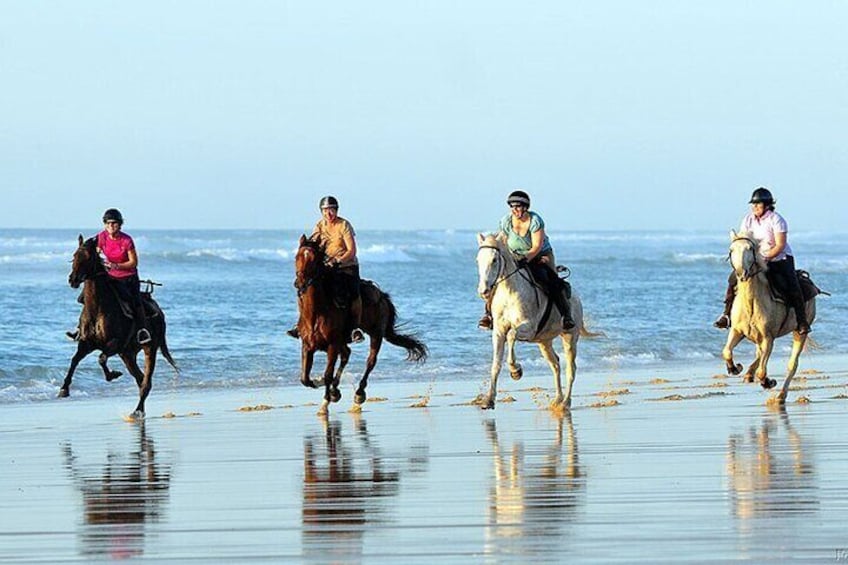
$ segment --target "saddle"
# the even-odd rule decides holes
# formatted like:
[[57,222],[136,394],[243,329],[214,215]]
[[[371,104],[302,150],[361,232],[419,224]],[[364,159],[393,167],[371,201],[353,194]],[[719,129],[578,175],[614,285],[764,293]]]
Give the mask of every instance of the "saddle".
[[[825,291],[821,290],[814,282],[808,272],[804,270],[796,270],[796,274],[798,278],[802,293],[802,298],[805,303],[820,294],[829,295]],[[787,304],[786,298],[774,283],[772,278],[767,276],[770,292],[775,301]]]

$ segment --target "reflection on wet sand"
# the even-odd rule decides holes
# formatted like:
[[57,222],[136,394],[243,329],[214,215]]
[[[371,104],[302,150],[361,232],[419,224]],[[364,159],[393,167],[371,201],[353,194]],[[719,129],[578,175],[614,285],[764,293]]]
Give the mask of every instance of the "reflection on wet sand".
[[400,474],[398,470],[386,470],[377,446],[370,440],[365,420],[360,417],[355,420],[355,438],[343,437],[341,424],[338,420],[326,421],[324,437],[308,436],[304,437],[304,467],[302,516],[303,522],[303,553],[328,562],[339,560],[347,562],[362,554],[365,533],[374,529],[374,525],[386,521],[387,499],[398,495]]
[[759,426],[752,425],[745,433],[732,434],[729,438],[727,448],[727,470],[732,514],[736,521],[740,533],[749,534],[762,530],[766,536],[768,522],[783,518],[791,518],[816,513],[819,508],[818,479],[812,462],[813,458],[806,447],[804,439],[791,424],[784,408],[777,413],[765,416]]
[[83,499],[83,519],[79,533],[82,555],[119,559],[142,555],[145,547],[146,524],[158,521],[163,514],[162,509],[167,503],[171,472],[170,464],[157,463],[153,440],[146,435],[144,423],[138,425],[138,446],[129,453],[110,452],[104,465],[93,466],[79,464],[71,442],[63,446],[64,462],[72,481],[81,492]]
[[501,445],[494,418],[483,421],[493,452],[494,474],[489,497],[489,513],[486,530],[486,554],[496,558],[508,555],[551,555],[550,550],[563,544],[562,524],[574,521],[585,497],[585,475],[580,466],[576,436],[570,414],[557,417],[557,427],[551,445],[540,452],[526,452],[522,441],[516,440],[509,446]]

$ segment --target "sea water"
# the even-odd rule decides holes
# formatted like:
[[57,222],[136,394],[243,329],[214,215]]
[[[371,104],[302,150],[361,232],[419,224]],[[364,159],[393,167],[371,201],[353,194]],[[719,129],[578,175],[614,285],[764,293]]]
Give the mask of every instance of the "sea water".
[[[298,318],[293,263],[300,232],[235,230],[128,230],[135,240],[140,259],[140,277],[159,281],[155,296],[166,313],[168,345],[182,372],[178,375],[159,357],[153,391],[169,390],[299,386],[300,343],[284,333]],[[570,281],[583,302],[588,327],[605,337],[580,340],[578,359],[580,371],[602,373],[636,367],[722,372],[720,353],[726,334],[710,326],[720,313],[729,266],[726,261],[729,239],[725,232],[669,231],[551,231],[550,236],[559,263],[570,267]],[[430,356],[424,365],[405,362],[405,351],[385,343],[372,379],[432,382],[487,379],[491,360],[491,335],[475,327],[484,305],[477,295],[476,234],[471,230],[359,231],[357,240],[362,277],[376,281],[395,302],[403,332],[415,334],[428,345]],[[63,333],[75,327],[80,311],[76,291],[67,285],[70,263],[81,230],[0,230],[0,403],[30,402],[55,397],[76,346]],[[804,232],[790,235],[798,266],[811,272],[817,284],[833,296],[820,298],[813,335],[819,356],[848,354],[848,337],[841,327],[848,315],[848,241],[831,233]],[[95,397],[136,391],[128,378],[106,384],[93,354],[78,367],[71,394]],[[519,347],[526,373],[541,375],[540,386],[550,385],[548,369],[532,345]],[[362,370],[368,343],[355,345],[347,379]],[[792,340],[780,340],[773,356],[784,363]],[[313,374],[323,371],[323,356],[317,355]],[[123,369],[117,358],[110,361],[113,369]]]

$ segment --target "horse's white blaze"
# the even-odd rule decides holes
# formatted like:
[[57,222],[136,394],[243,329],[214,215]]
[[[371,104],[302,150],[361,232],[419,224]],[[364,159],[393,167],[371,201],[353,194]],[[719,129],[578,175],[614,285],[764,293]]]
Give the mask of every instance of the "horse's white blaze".
[[[550,317],[542,328],[536,333],[549,298],[534,286],[524,271],[516,272],[516,263],[502,238],[478,234],[479,247],[477,256],[478,278],[478,293],[482,296],[492,291],[493,352],[490,387],[484,406],[493,407],[496,396],[498,376],[502,367],[504,350],[507,350],[507,362],[512,373],[521,370],[514,353],[515,340],[537,343],[553,374],[556,395],[553,403],[563,407],[570,407],[572,386],[576,372],[576,345],[583,327],[583,311],[579,297],[573,292],[571,300],[571,313],[576,325],[571,331],[563,332],[561,325],[561,319],[556,306],[552,306]],[[560,361],[553,349],[552,341],[558,336],[562,339],[567,382],[564,393],[561,384],[561,374]]]

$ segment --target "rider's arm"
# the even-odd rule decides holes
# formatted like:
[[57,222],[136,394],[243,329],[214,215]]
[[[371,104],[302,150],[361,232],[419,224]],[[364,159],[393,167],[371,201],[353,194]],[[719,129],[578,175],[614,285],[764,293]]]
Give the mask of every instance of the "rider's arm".
[[110,269],[123,270],[131,270],[137,267],[138,263],[138,258],[135,249],[131,249],[127,251],[128,260],[120,263],[115,263],[107,262],[106,267]]
[[350,231],[346,231],[343,235],[343,240],[345,244],[346,251],[341,255],[335,258],[341,263],[343,263],[350,260],[356,256],[356,244],[355,239],[353,235]]
[[787,237],[785,232],[774,232],[775,243],[774,247],[767,250],[763,253],[763,257],[768,260],[770,260],[782,253],[786,246]]
[[532,260],[540,253],[545,237],[545,232],[544,228],[541,228],[536,231],[531,233],[531,247],[525,256],[528,261]]

